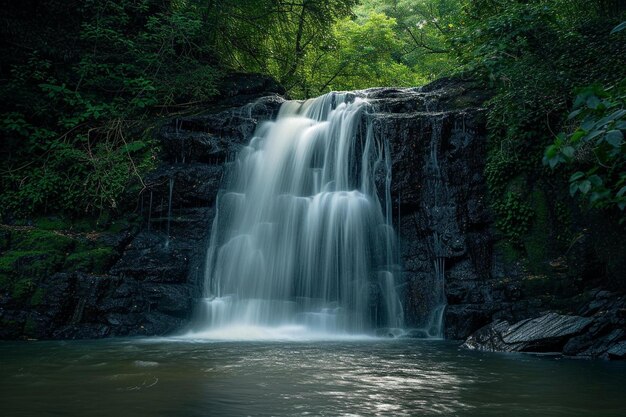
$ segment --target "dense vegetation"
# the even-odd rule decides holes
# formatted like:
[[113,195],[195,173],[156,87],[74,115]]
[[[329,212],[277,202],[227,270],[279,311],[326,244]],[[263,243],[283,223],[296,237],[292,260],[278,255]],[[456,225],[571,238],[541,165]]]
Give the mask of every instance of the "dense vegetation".
[[160,118],[197,111],[218,100],[224,76],[239,72],[258,72],[272,76],[284,86],[292,97],[309,97],[331,90],[363,88],[379,85],[417,86],[437,77],[462,73],[473,77],[492,91],[488,114],[490,149],[486,173],[497,226],[503,237],[503,250],[515,257],[527,257],[534,272],[545,270],[545,259],[567,253],[585,232],[577,225],[589,223],[595,231],[596,251],[603,257],[610,277],[625,271],[623,234],[626,200],[624,57],[626,53],[625,6],[620,0],[118,0],[94,1],[25,0],[5,5],[0,27],[0,128],[4,144],[0,151],[0,216],[10,224],[42,215],[109,218],[133,211],[143,185],[142,178],[157,162],[158,150],[150,135]]

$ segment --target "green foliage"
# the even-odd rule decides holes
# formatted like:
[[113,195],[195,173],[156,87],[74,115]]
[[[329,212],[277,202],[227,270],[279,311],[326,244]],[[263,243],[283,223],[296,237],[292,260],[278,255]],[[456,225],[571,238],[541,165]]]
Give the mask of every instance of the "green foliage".
[[63,7],[56,0],[48,0],[38,4],[38,13],[30,13],[29,4],[17,4],[6,7],[8,30],[2,52],[2,82],[0,86],[0,131],[4,138],[0,176],[0,217],[20,217],[39,212],[63,212],[71,215],[120,210],[124,192],[131,183],[141,183],[141,175],[153,165],[155,150],[146,129],[163,107],[205,100],[214,95],[217,71],[207,38],[210,30],[194,2],[169,2],[117,0],[104,2],[88,0],[76,8]]
[[330,47],[334,43],[332,26],[337,20],[351,15],[351,9],[358,0],[227,0],[219,2],[210,2],[205,11],[213,30],[211,38],[213,48],[226,67],[239,71],[259,72],[271,75],[287,88],[293,95],[302,96],[312,92],[307,79],[310,72],[306,67],[311,54]]
[[[626,131],[626,79],[619,84],[608,90],[596,85],[584,88],[579,91],[568,119],[577,125],[569,134],[561,133],[557,136],[553,144],[546,148],[543,162],[553,168],[564,164],[575,169],[581,169],[570,175],[570,195],[581,194],[593,208],[619,208],[623,213],[626,206],[626,145],[624,141],[624,135]],[[622,214],[622,221],[626,220],[626,216]]]
[[20,280],[14,284],[12,292],[12,298],[19,300],[23,300],[31,294],[34,289],[34,284],[32,279],[25,278]]
[[33,229],[14,233],[12,239],[12,248],[19,250],[57,251],[63,253],[71,251],[75,244],[75,240],[67,236],[63,235],[56,231]]
[[494,208],[498,216],[496,223],[496,227],[505,234],[505,236],[515,243],[519,243],[522,237],[527,233],[530,228],[531,223],[533,219],[534,213],[530,205],[524,200],[520,194],[512,192],[507,192],[504,198],[494,203]]
[[102,274],[106,272],[111,265],[117,254],[112,248],[106,247],[102,247],[73,253],[66,258],[63,269],[67,271],[72,271],[91,272],[97,274]]
[[[88,273],[105,274],[119,255],[115,248],[101,243],[95,238],[109,232],[90,232],[85,234],[69,230],[79,228],[71,224],[65,223],[65,229],[59,230],[47,230],[30,227],[11,227],[3,226],[0,230],[8,235],[7,244],[0,253],[0,292],[11,295],[13,299],[23,302],[30,300],[30,305],[37,305],[41,303],[44,295],[43,290],[40,286],[40,281],[58,272],[70,272],[79,271]],[[36,223],[41,223],[48,228],[53,224],[39,219]],[[127,222],[119,222],[127,226]],[[93,230],[92,226],[85,230]]]
[[41,288],[37,288],[31,298],[30,303],[32,306],[36,306],[41,304],[43,300],[45,295],[45,291]]
[[[531,230],[523,223],[515,228],[510,224],[515,212],[510,192],[520,192],[527,196],[542,183],[541,187],[552,190],[552,201],[567,197],[567,188],[562,185],[563,177],[546,170],[541,162],[545,149],[557,132],[565,127],[563,121],[569,105],[571,91],[577,86],[594,82],[613,83],[623,74],[622,58],[626,53],[626,49],[618,33],[611,35],[611,31],[624,11],[618,3],[610,1],[531,0],[522,2],[515,0],[481,0],[465,2],[447,42],[465,69],[488,81],[494,94],[488,105],[489,156],[485,172],[490,191],[490,199],[497,215],[497,223],[509,239],[516,241]],[[561,213],[560,219],[572,218],[568,213]],[[541,218],[540,213],[535,213],[534,219]],[[525,184],[520,190],[516,183]]]
[[[326,51],[336,59],[356,60],[349,68],[354,74],[341,73],[334,86],[365,84],[371,77],[356,62],[372,64],[364,59],[377,55],[376,70],[383,70],[375,81],[409,83],[402,68],[387,65],[388,41],[373,22],[365,26],[377,33],[372,38],[375,55],[360,57],[354,49],[356,37],[367,33],[342,20],[351,15],[357,0],[225,0],[221,1],[179,0],[87,0],[71,7],[57,0],[26,1],[5,6],[0,74],[0,131],[4,140],[1,151],[0,182],[0,218],[15,219],[42,213],[60,213],[74,217],[99,213],[119,213],[130,207],[143,185],[141,177],[156,162],[156,150],[148,129],[160,116],[193,110],[215,97],[222,75],[238,71],[271,74],[281,82],[296,96],[316,94],[334,84],[314,70],[314,57],[324,60],[327,73],[338,70],[337,62],[324,57]],[[355,29],[340,40],[337,24]],[[336,46],[347,49],[343,54],[336,55]],[[351,76],[358,76],[360,81],[352,82]]]
[[380,13],[396,20],[397,24],[394,29],[396,39],[399,46],[394,52],[393,61],[402,64],[417,79],[422,83],[450,73],[456,65],[456,60],[448,41],[458,29],[456,25],[463,1],[459,0],[365,0],[354,10],[360,20],[364,20],[373,14]]
[[535,189],[531,196],[531,204],[533,220],[531,225],[523,240],[523,243],[531,272],[538,274],[548,272],[547,260],[552,259],[552,255],[550,248],[551,244],[550,233],[552,228],[551,217],[549,211],[549,203],[543,190]]
[[333,30],[333,44],[325,48],[307,55],[304,61],[306,80],[304,95],[324,93],[333,90],[350,90],[383,85],[409,86],[423,83],[426,80],[420,78],[405,65],[395,60],[394,56],[399,54],[401,45],[395,34],[396,20],[381,14],[374,13],[361,20],[355,20],[348,18],[338,21]]

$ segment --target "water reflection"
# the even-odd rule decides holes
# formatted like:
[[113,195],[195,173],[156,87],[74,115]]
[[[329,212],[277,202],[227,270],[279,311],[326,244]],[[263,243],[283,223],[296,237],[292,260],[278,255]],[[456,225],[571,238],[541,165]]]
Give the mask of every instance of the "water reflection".
[[459,350],[454,343],[410,340],[297,343],[272,342],[224,343],[186,343],[152,339],[90,342],[0,343],[0,397],[3,415],[10,416],[185,416],[270,415],[493,416],[623,416],[625,408],[626,365],[622,363],[564,360],[556,358],[476,353]]

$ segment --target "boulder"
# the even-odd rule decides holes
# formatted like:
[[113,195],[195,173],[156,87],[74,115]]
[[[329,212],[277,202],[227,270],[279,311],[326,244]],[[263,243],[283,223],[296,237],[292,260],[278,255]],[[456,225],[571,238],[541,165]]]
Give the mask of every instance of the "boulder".
[[593,322],[593,318],[558,314],[552,312],[536,318],[523,320],[512,325],[503,320],[497,320],[483,327],[467,338],[463,347],[473,350],[515,352],[534,352],[538,353],[553,352],[561,352],[568,340],[575,336],[582,334]]

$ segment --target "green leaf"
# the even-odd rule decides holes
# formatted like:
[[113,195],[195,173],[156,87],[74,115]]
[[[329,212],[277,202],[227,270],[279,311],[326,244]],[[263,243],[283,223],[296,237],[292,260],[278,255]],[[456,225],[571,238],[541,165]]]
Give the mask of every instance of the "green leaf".
[[589,182],[595,187],[597,187],[601,186],[603,182],[601,178],[597,175],[593,175],[589,177],[588,178]]
[[575,151],[575,149],[574,148],[570,146],[565,146],[561,151],[566,157],[570,159],[574,157]]
[[623,139],[623,135],[621,131],[619,130],[612,130],[608,132],[607,133],[604,139],[607,142],[614,147],[620,147],[622,143]]
[[582,109],[579,109],[572,112],[568,115],[568,120],[574,119],[577,116],[582,112]]
[[580,141],[580,139],[584,137],[586,133],[584,130],[578,129],[572,135],[570,139],[570,140],[572,143],[576,143]]
[[595,126],[595,121],[593,120],[586,120],[586,121],[582,123],[581,127],[583,130],[588,132],[589,131]]
[[597,96],[593,95],[592,95],[587,98],[586,103],[587,107],[591,109],[596,109],[600,106],[601,102],[601,101]]
[[584,180],[586,181],[582,181],[579,186],[580,191],[584,194],[587,194],[591,189],[592,185],[590,181],[588,180]]
[[545,153],[545,157],[549,160],[553,158],[557,155],[558,151],[558,149],[556,145],[551,145],[547,147]]
[[129,143],[122,148],[122,151],[130,153],[138,151],[145,148],[147,145],[145,142],[141,141],[136,141]]
[[576,182],[574,182],[570,184],[570,195],[573,196],[574,196],[579,189],[579,184]]
[[596,130],[584,137],[585,141],[589,141],[604,133],[606,131],[604,130]]
[[619,32],[625,29],[626,29],[626,21],[625,21],[614,27],[610,33],[611,35]]
[[550,168],[554,169],[560,162],[559,158],[557,157],[553,158],[548,160]]
[[584,173],[580,171],[573,173],[569,180],[570,182],[579,180],[580,179],[584,176]]

